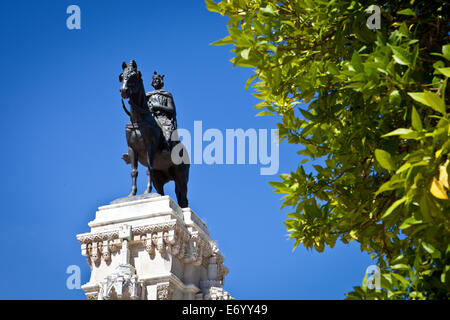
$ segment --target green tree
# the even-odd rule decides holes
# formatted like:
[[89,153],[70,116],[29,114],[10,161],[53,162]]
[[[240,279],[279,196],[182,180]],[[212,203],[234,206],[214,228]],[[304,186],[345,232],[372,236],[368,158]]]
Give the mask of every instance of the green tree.
[[[280,1],[270,0],[225,0],[218,3],[206,0],[207,8],[229,18],[227,25],[229,35],[213,44],[218,45],[232,44],[235,57],[231,60],[234,65],[254,68],[254,75],[247,81],[246,88],[252,85],[256,91],[255,96],[263,100],[254,107],[261,110],[258,115],[277,115],[280,139],[303,147],[297,152],[304,158],[290,174],[281,174],[281,181],[271,183],[277,193],[284,194],[282,206],[293,207],[285,222],[291,238],[295,239],[294,247],[301,243],[307,248],[322,252],[326,246],[333,247],[337,240],[344,243],[358,241],[362,251],[368,252],[381,270],[381,290],[370,290],[365,282],[346,295],[351,299],[448,299],[450,295],[450,204],[448,199],[449,183],[450,122],[447,84],[450,74],[449,7],[446,1],[379,1],[380,29],[370,29],[368,22],[376,22],[377,7],[372,7],[373,1],[315,0]],[[311,160],[315,170],[307,173],[302,165]]]

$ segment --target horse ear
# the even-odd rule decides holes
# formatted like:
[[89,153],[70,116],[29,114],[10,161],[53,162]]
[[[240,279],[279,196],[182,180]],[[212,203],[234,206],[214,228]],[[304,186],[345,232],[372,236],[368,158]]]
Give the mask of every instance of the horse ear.
[[136,69],[137,69],[137,65],[135,60],[132,60],[131,63],[132,67]]
[[123,80],[123,74],[122,72],[119,76],[119,82],[122,82]]
[[125,69],[127,66],[125,62],[123,62],[122,65],[122,69]]
[[158,72],[154,71],[154,75],[158,74],[156,73]]

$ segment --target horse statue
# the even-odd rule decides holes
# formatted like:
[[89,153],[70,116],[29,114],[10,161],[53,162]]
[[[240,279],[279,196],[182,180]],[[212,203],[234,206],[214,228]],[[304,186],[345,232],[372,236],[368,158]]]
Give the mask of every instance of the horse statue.
[[[175,189],[178,205],[183,208],[188,207],[187,188],[189,169],[189,161],[174,161],[172,155],[177,149],[181,158],[186,159],[187,153],[183,145],[178,141],[179,146],[170,150],[164,148],[166,143],[162,128],[147,104],[147,99],[144,87],[141,73],[138,69],[135,61],[131,60],[127,66],[124,61],[122,65],[123,72],[119,76],[119,80],[122,84],[120,91],[122,99],[122,104],[124,110],[130,119],[126,126],[126,138],[128,146],[128,153],[122,157],[127,164],[131,164],[132,187],[129,197],[136,195],[137,191],[136,181],[138,174],[138,162],[147,167],[148,182],[147,187],[144,193],[148,194],[152,192],[152,184],[159,195],[164,195],[164,185],[168,182],[173,180],[175,183]],[[128,110],[123,102],[123,99],[129,99],[130,110]]]

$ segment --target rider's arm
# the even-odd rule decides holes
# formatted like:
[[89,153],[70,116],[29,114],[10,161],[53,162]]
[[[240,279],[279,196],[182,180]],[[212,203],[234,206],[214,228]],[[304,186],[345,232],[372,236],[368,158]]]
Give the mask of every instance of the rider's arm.
[[167,100],[167,106],[164,106],[160,104],[153,104],[152,107],[153,110],[159,110],[164,112],[173,114],[175,112],[175,108],[174,104],[173,99],[170,95]]

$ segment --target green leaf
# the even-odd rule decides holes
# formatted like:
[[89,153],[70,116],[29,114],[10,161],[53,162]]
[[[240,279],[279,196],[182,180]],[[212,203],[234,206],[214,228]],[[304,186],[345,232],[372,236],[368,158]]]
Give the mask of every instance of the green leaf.
[[288,187],[281,182],[269,182],[269,183],[272,187],[276,189],[274,192],[277,193],[289,193],[290,191],[289,187]]
[[422,93],[418,92],[414,93],[408,93],[408,95],[412,97],[414,100],[419,102],[430,107],[444,115],[446,114],[445,105],[442,99],[436,94],[435,93],[426,91]]
[[260,9],[261,12],[264,13],[272,15],[275,15],[278,11],[279,10],[274,10],[274,9],[270,4],[265,7]]
[[217,4],[218,3],[216,3],[212,0],[205,0],[207,7],[208,10],[212,12],[215,12],[220,13],[220,9]]
[[232,37],[230,36],[228,36],[224,38],[215,42],[214,42],[209,45],[223,45],[232,44],[234,41]]
[[339,71],[336,65],[335,64],[330,62],[327,66],[327,70],[330,74],[334,75],[338,75],[339,73]]
[[363,72],[364,68],[361,56],[356,52],[354,52],[352,56],[351,63],[351,70],[358,72]]
[[245,85],[245,89],[247,92],[249,85],[250,87],[250,85],[254,80],[257,76],[257,74],[254,74],[254,75],[250,77],[247,81]]
[[271,115],[273,116],[274,114],[272,112],[268,111],[262,111],[257,114],[255,115],[258,116]]
[[446,68],[437,68],[437,70],[447,77],[450,77],[450,68],[448,67]]
[[413,105],[412,108],[412,112],[411,117],[412,127],[416,130],[420,131],[423,129],[422,122],[422,121],[415,107]]
[[398,182],[397,185],[390,180],[381,185],[377,191],[375,192],[375,196],[376,196],[381,193],[388,191],[397,189],[400,187]]
[[409,217],[400,225],[400,229],[406,229],[414,225],[422,224],[423,222],[424,221],[417,220],[413,217]]
[[425,98],[425,94],[421,92],[408,92],[408,95],[416,101],[426,105],[428,105],[426,100]]
[[379,164],[384,168],[390,171],[391,171],[395,170],[394,163],[391,156],[388,152],[385,151],[380,149],[376,149],[375,152],[375,157]]
[[314,117],[311,113],[306,110],[302,109],[299,109],[303,117],[308,120],[313,120],[314,118]]
[[390,46],[393,52],[393,57],[395,61],[399,64],[404,65],[408,65],[408,67],[411,63],[411,56],[409,52],[405,49],[400,47]]
[[391,266],[391,269],[398,270],[408,270],[409,268],[409,266],[405,264],[400,264],[402,263]]
[[444,57],[448,60],[450,60],[450,44],[449,44],[442,46],[442,53]]
[[301,214],[297,212],[295,212],[287,214],[288,217],[294,219],[299,219],[301,216]]
[[409,287],[410,283],[402,276],[398,274],[394,273],[392,273],[393,276],[402,283],[405,287]]
[[405,202],[406,202],[407,198],[408,197],[404,197],[394,202],[386,211],[381,218],[381,219],[385,219],[386,218],[399,206]]
[[431,222],[432,220],[431,214],[430,213],[433,209],[433,204],[430,199],[426,192],[423,192],[419,200],[420,209],[423,219],[427,222]]
[[397,14],[402,15],[416,16],[416,14],[412,9],[408,8],[406,9],[404,9],[397,12]]
[[396,174],[398,174],[407,170],[412,167],[412,164],[409,162],[407,162],[403,164],[400,168],[396,170]]
[[393,90],[389,96],[389,102],[394,106],[400,106],[402,100],[400,94],[398,90]]
[[414,132],[413,130],[404,128],[400,128],[382,136],[383,138],[386,137],[400,135],[407,135]]
[[435,259],[439,259],[441,258],[441,254],[435,247],[428,243],[422,242],[422,247]]
[[260,102],[254,106],[253,107],[253,108],[258,109],[263,109],[269,107],[271,104],[267,101],[264,100]]
[[242,50],[241,53],[242,58],[245,58],[243,59],[248,60],[249,56],[249,55],[251,48],[249,48]]
[[445,105],[443,100],[436,94],[432,92],[425,92],[425,99],[428,103],[428,105],[437,111],[443,114],[446,114]]

